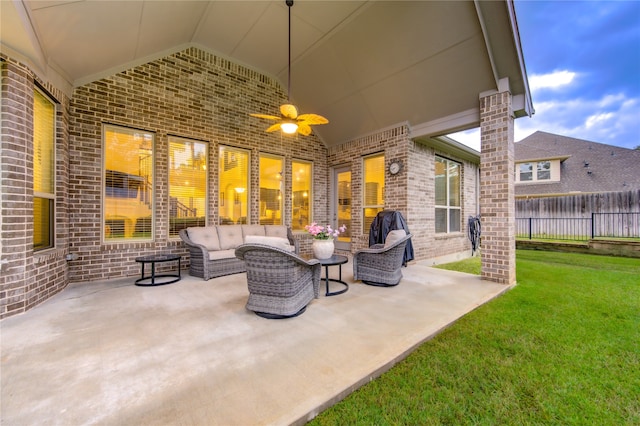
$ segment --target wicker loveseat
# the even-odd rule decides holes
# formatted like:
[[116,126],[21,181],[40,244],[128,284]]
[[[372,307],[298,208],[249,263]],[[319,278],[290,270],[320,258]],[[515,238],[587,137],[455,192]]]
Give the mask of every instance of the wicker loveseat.
[[296,254],[282,249],[262,244],[247,243],[240,246],[235,250],[235,255],[246,264],[249,295],[246,308],[265,318],[273,319],[288,318],[298,316],[306,310],[306,306],[314,299],[318,297],[321,268],[320,262],[316,259],[305,260]]
[[213,225],[215,226],[195,227],[187,228],[180,231],[179,235],[189,249],[190,259],[189,274],[207,280],[217,277],[246,271],[245,263],[236,257],[235,249],[246,242],[267,244],[281,248],[287,251],[298,253],[298,244],[289,228],[282,225]]

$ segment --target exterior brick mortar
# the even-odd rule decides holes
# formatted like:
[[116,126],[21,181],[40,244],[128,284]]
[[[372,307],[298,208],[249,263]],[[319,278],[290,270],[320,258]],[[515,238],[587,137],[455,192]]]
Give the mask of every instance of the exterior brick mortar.
[[480,98],[481,140],[481,179],[480,200],[482,223],[482,278],[505,284],[514,284],[516,279],[515,252],[515,208],[514,185],[514,118],[511,102],[511,93],[501,92]]

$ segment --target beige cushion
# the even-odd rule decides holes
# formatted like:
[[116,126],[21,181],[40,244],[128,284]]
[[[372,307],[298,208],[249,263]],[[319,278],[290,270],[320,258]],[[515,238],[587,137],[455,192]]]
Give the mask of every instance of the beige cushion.
[[406,232],[403,230],[393,230],[388,233],[388,234],[385,240],[385,242],[384,247],[388,247],[394,244],[406,236]]
[[243,237],[245,237],[249,235],[253,235],[264,236],[265,234],[265,229],[264,225],[242,225],[241,224],[242,228]]
[[283,238],[288,239],[287,228],[286,226],[282,225],[266,225],[265,228],[265,235],[268,236],[279,237]]
[[245,237],[245,243],[252,244],[262,244],[292,252],[295,250],[295,247],[290,245],[287,238],[278,237],[262,236],[249,235]]
[[187,228],[187,233],[191,241],[196,244],[202,245],[208,250],[219,250],[220,248],[217,230],[215,226],[208,226],[204,227],[191,227]]
[[214,260],[236,258],[235,253],[235,249],[231,249],[227,250],[209,251],[209,260]]
[[235,225],[218,225],[217,228],[220,246],[220,250],[234,249],[243,243],[243,239],[242,230],[241,226]]

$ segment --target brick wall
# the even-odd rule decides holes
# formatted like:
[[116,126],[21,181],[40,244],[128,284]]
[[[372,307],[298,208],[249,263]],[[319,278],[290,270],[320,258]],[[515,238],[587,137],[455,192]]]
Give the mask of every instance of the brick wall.
[[[413,242],[415,258],[422,260],[435,260],[441,257],[456,254],[471,254],[470,243],[467,236],[467,216],[477,215],[477,198],[476,193],[477,187],[478,165],[451,154],[417,142],[410,151],[409,184],[408,192],[409,206],[409,214],[412,219],[409,223]],[[435,234],[435,163],[436,155],[459,162],[461,166],[461,198],[461,232]]]
[[507,92],[500,92],[480,98],[481,140],[481,179],[480,200],[482,220],[482,278],[505,284],[513,284],[516,278],[515,255],[515,209],[514,186],[514,143],[513,114],[511,104],[511,94]]
[[[430,259],[445,255],[463,252],[471,249],[466,234],[466,216],[477,214],[476,197],[478,166],[468,161],[457,158],[449,153],[437,151],[433,148],[412,141],[409,137],[409,130],[407,126],[397,126],[329,149],[329,163],[331,167],[342,166],[350,166],[352,174],[352,252],[368,246],[368,232],[362,232],[363,220],[362,213],[363,157],[380,152],[384,153],[387,166],[392,160],[399,159],[404,165],[403,171],[394,176],[385,173],[385,209],[400,211],[405,218],[412,234],[412,243],[416,260]],[[449,234],[435,234],[435,158],[436,154],[458,161],[462,164],[463,181],[462,208],[463,228],[462,232]]]
[[[139,266],[133,259],[138,256],[169,251],[188,255],[180,239],[168,238],[168,136],[172,135],[209,142],[209,224],[218,223],[218,193],[217,170],[219,145],[244,148],[251,152],[251,223],[257,223],[259,190],[258,159],[261,152],[282,156],[285,160],[285,193],[291,193],[291,162],[295,159],[313,161],[313,220],[322,223],[330,222],[330,168],[349,165],[352,172],[352,251],[368,246],[368,232],[362,232],[362,157],[384,152],[386,165],[397,159],[404,163],[403,171],[397,175],[385,174],[385,208],[401,211],[409,224],[417,260],[468,250],[465,234],[434,236],[434,149],[412,142],[407,125],[385,129],[329,149],[315,137],[282,136],[279,132],[265,134],[266,122],[249,116],[253,112],[276,113],[286,97],[276,80],[255,71],[195,48],[189,49],[77,88],[70,99],[50,84],[39,80],[28,67],[5,56],[0,56],[2,69],[2,129],[0,169],[2,173],[0,192],[2,232],[0,290],[0,317],[24,311],[64,288],[69,283],[139,275]],[[155,133],[155,240],[151,242],[102,243],[102,126],[106,123],[149,131]],[[56,249],[33,253],[32,111],[34,86],[37,82],[58,104],[56,144]],[[475,213],[475,165],[441,153],[464,164],[463,218]],[[298,237],[303,253],[310,253],[311,237],[301,232]],[[291,198],[285,197],[284,221],[288,226],[291,221]],[[78,254],[78,260],[65,261],[67,253]]]
[[[408,149],[410,142],[408,138],[408,129],[405,125],[388,129],[347,142],[339,146],[330,148],[328,157],[329,167],[346,166],[351,167],[351,182],[352,200],[351,211],[352,215],[351,226],[352,243],[351,248],[352,252],[368,246],[368,231],[363,233],[363,208],[362,204],[363,178],[363,157],[377,153],[384,153],[386,166],[393,159],[398,159],[407,165]],[[385,173],[385,209],[400,210],[407,221],[407,176],[406,170],[395,176]]]
[[[53,86],[38,79],[27,66],[2,54],[0,62],[2,76],[1,91],[2,102],[1,111],[0,169],[2,174],[0,185],[1,269],[0,280],[0,318],[25,311],[63,289],[67,284],[67,265],[65,260],[68,244],[68,220],[67,201],[68,179],[68,98]],[[36,83],[56,104],[56,155],[55,248],[33,253],[33,93]]]
[[[79,259],[70,263],[70,281],[85,281],[139,274],[140,265],[134,262],[136,256],[164,252],[188,254],[179,238],[168,238],[168,134],[209,142],[209,224],[218,223],[218,147],[224,145],[251,150],[251,223],[258,222],[258,155],[262,152],[285,157],[285,193],[291,193],[291,160],[296,159],[312,161],[315,175],[313,193],[316,209],[313,213],[316,220],[326,221],[327,181],[326,147],[314,136],[281,136],[281,132],[265,133],[268,122],[249,116],[250,112],[276,114],[286,97],[276,80],[250,69],[195,48],[189,49],[75,89],[71,104],[70,155],[70,204],[77,207],[71,208],[70,251],[79,255]],[[102,123],[107,123],[155,132],[156,229],[155,242],[101,243]],[[285,224],[291,225],[291,199],[285,196]]]

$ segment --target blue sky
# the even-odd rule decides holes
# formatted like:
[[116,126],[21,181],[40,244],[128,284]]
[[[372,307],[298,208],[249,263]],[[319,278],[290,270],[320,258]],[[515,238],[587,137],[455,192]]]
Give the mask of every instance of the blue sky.
[[[594,1],[561,1],[515,0],[515,6],[520,35],[535,112],[532,118],[523,117],[515,120],[515,142],[519,141],[538,130],[632,149],[640,144],[640,0]],[[479,129],[450,135],[455,139],[479,150]]]

